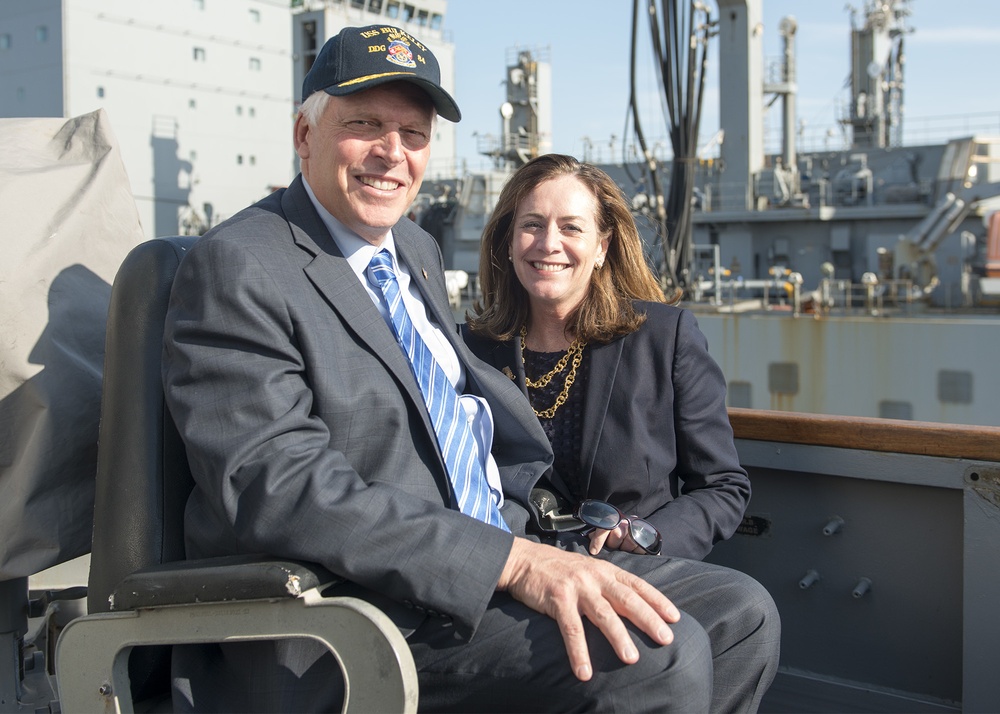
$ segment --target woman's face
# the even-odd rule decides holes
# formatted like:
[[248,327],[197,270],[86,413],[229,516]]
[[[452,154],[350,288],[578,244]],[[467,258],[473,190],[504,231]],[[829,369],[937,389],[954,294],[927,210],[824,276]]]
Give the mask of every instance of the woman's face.
[[540,183],[522,200],[514,217],[510,255],[516,275],[528,294],[533,312],[542,310],[564,318],[586,297],[596,262],[603,262],[609,238],[598,233],[598,202],[590,189],[575,176],[563,175]]

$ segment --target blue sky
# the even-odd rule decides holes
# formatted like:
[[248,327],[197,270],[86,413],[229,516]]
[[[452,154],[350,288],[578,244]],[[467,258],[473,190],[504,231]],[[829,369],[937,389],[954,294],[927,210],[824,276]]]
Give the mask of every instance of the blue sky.
[[[546,48],[551,58],[553,90],[553,150],[582,156],[586,138],[605,155],[593,159],[611,160],[611,135],[619,142],[623,132],[628,94],[628,61],[632,0],[449,0],[445,28],[456,44],[456,96],[464,115],[457,129],[459,156],[469,160],[471,168],[486,166],[476,153],[474,134],[499,134],[499,106],[504,100],[505,57],[509,48]],[[909,25],[914,31],[905,38],[905,134],[907,142],[942,140],[940,134],[957,135],[986,127],[1000,135],[1000,5],[997,0],[911,0]],[[783,51],[777,23],[788,14],[797,20],[798,118],[815,138],[832,128],[837,142],[841,135],[836,119],[847,94],[843,87],[849,71],[851,17],[848,6],[863,9],[864,0],[763,0],[764,60],[778,59]],[[718,129],[717,48],[713,45],[709,53],[709,68],[701,132],[705,140]],[[665,136],[665,121],[656,103],[646,101],[642,122],[650,143]],[[657,88],[649,55],[639,57],[643,68],[638,91],[653,94]],[[774,127],[778,127],[780,103],[774,105]],[[718,11],[714,0],[706,0],[714,16]]]

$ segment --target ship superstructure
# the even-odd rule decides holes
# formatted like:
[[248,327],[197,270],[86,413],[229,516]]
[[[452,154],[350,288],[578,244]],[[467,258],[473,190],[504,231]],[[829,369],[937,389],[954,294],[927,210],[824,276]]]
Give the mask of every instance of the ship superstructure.
[[[720,129],[713,140],[716,155],[697,155],[687,263],[677,270],[686,291],[685,305],[694,310],[729,383],[729,405],[736,407],[999,426],[1000,377],[992,358],[1000,349],[1000,201],[1000,136],[959,136],[946,143],[901,146],[903,72],[902,41],[910,32],[907,0],[868,2],[852,16],[849,51],[851,97],[838,118],[851,138],[849,149],[802,151],[796,144],[796,18],[786,16],[779,25],[784,51],[780,61],[764,60],[761,0],[720,0],[715,13],[704,7],[720,66]],[[495,173],[466,175],[448,187],[448,198],[431,204],[425,225],[441,241],[448,267],[475,273],[479,234],[511,165],[497,165]],[[665,242],[658,207],[666,206],[673,165],[650,154],[646,163],[601,163],[630,197],[648,245],[650,262],[664,265],[664,250],[677,250],[678,238]],[[765,124],[781,125],[781,151],[765,151]],[[501,123],[501,145],[515,140],[506,124]]]
[[[200,233],[286,183],[298,172],[291,134],[304,70],[323,42],[345,26],[384,23],[401,26],[428,42],[441,63],[444,87],[454,90],[454,45],[442,31],[448,0],[170,0],[135,2],[130,0],[10,0],[0,4],[0,115],[7,117],[74,117],[104,108],[118,139],[146,237]],[[444,120],[437,125],[428,176],[455,175],[455,126]]]
[[[730,406],[975,424],[1000,424],[994,405],[1000,383],[991,355],[1000,349],[1000,284],[989,272],[988,225],[1000,203],[1000,136],[964,136],[942,144],[901,146],[902,40],[909,33],[907,1],[869,2],[854,18],[851,34],[851,98],[841,118],[853,139],[848,150],[813,152],[796,151],[794,18],[785,18],[780,25],[786,51],[769,76],[754,69],[763,65],[757,28],[761,0],[726,0],[720,4],[718,41],[723,78],[733,86],[720,92],[723,138],[718,159],[702,161],[692,240],[695,248],[689,299],[728,378]],[[760,131],[761,106],[781,99],[782,153],[766,156]]]

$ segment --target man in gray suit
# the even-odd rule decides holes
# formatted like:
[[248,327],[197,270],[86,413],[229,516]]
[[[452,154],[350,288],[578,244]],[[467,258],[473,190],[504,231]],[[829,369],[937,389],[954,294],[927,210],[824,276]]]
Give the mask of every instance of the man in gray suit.
[[[196,485],[187,507],[185,529],[190,558],[253,552],[317,562],[351,583],[344,588],[381,606],[407,634],[419,674],[421,710],[492,710],[753,711],[774,675],[778,650],[778,616],[766,591],[745,575],[698,562],[615,552],[592,558],[582,538],[552,538],[541,529],[529,498],[539,480],[558,485],[547,440],[524,397],[507,377],[473,357],[457,334],[447,298],[441,254],[432,238],[403,216],[420,188],[436,116],[458,122],[460,110],[441,85],[437,60],[417,39],[394,27],[346,28],[324,46],[306,78],[293,136],[302,172],[290,185],[241,212],[203,237],[182,262],[173,289],[166,328],[164,382],[170,411],[184,439]],[[298,711],[330,709],[339,698],[328,655],[308,643],[294,641],[175,651],[175,695],[183,707]],[[425,380],[439,390],[446,378],[456,439],[440,434],[438,397],[424,397]],[[460,441],[470,477],[457,480],[452,450]],[[414,354],[433,355],[430,377]],[[475,500],[484,516],[466,505]]]

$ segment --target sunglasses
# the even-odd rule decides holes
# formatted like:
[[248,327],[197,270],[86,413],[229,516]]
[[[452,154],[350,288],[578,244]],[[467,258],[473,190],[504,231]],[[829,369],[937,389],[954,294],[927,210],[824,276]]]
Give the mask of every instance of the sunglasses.
[[627,523],[630,537],[647,554],[656,555],[660,553],[662,541],[661,536],[657,529],[647,521],[636,517],[630,517],[613,505],[603,501],[591,499],[587,499],[579,503],[574,512],[574,517],[591,527],[608,530],[616,528],[623,521]]

